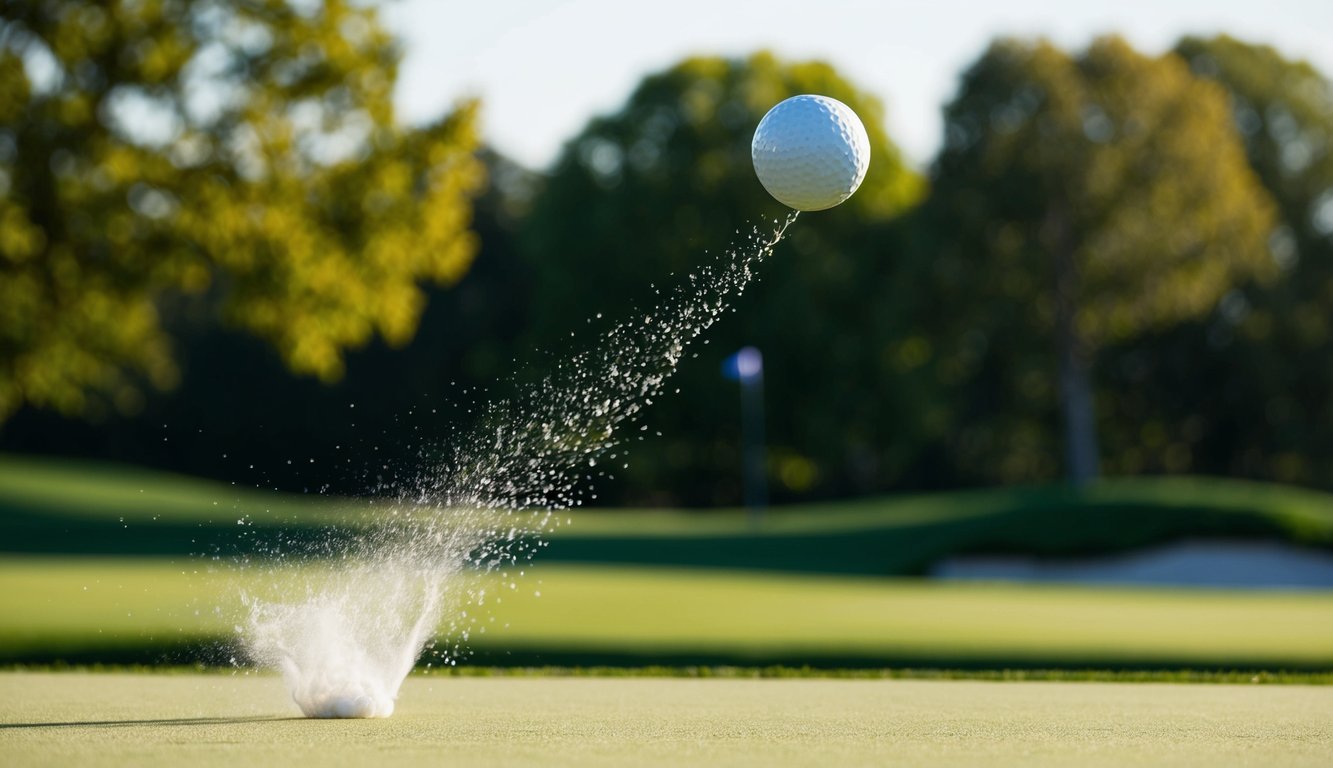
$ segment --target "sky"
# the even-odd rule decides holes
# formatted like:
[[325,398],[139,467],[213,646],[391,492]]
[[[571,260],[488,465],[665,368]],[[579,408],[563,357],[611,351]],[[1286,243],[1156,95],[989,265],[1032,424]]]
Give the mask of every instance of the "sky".
[[642,77],[692,54],[744,55],[764,47],[790,59],[816,58],[830,62],[846,77],[885,101],[889,133],[916,166],[924,169],[940,143],[942,106],[953,94],[960,73],[996,35],[1043,36],[1076,50],[1098,35],[1116,31],[1145,53],[1163,53],[1182,35],[1228,33],[1247,41],[1271,44],[1288,57],[1305,59],[1333,77],[1333,0],[1122,0],[1116,3],[1038,0],[983,2],[904,0],[749,1],[737,0],[489,0],[481,3],[444,0],[399,0],[386,6],[386,22],[405,44],[396,100],[401,117],[412,123],[438,118],[460,97],[479,96],[483,103],[485,137],[497,150],[532,169],[544,169],[592,116],[616,111]]

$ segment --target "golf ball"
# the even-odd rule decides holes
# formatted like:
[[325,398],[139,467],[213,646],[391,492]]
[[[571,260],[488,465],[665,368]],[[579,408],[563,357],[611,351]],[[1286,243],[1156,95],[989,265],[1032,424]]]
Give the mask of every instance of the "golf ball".
[[791,208],[803,211],[814,211],[832,208],[849,198],[863,181],[869,165],[870,149],[867,133],[860,119],[849,107],[836,99],[819,95],[798,95],[780,102],[767,113],[756,130],[752,143],[752,161],[761,184],[778,201]]

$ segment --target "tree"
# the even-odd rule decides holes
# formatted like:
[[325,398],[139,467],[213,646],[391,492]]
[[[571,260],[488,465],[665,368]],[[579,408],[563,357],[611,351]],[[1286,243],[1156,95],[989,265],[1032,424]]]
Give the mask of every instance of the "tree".
[[372,8],[346,0],[294,4],[279,0],[168,0],[106,3],[87,0],[5,0],[0,3],[0,401],[0,420],[24,403],[79,416],[136,406],[144,382],[167,388],[178,378],[170,326],[194,317],[216,317],[270,342],[293,371],[332,381],[342,373],[344,353],[377,335],[398,346],[411,338],[424,303],[422,282],[453,283],[466,271],[477,245],[468,230],[470,193],[479,185],[474,104],[468,103],[433,125],[414,131],[395,124],[391,102],[398,52]]
[[476,390],[512,372],[510,361],[527,319],[523,310],[532,289],[514,244],[516,225],[534,175],[486,149],[477,154],[486,165],[486,187],[474,197],[472,227],[481,243],[474,264],[456,285],[427,288],[428,300],[410,345],[394,349],[380,339],[345,354],[346,373],[336,382],[293,376],[269,344],[249,334],[210,323],[173,328],[180,382],[172,391],[151,396],[140,410],[93,421],[66,417],[48,409],[22,408],[0,429],[0,452],[50,454],[140,464],[183,473],[299,492],[317,490],[338,494],[361,494],[379,489],[382,482],[412,482],[412,468],[429,467],[439,451],[471,423]]
[[931,286],[927,293],[953,310],[935,326],[945,344],[934,364],[942,381],[960,390],[956,452],[965,471],[991,480],[1037,479],[1053,473],[1050,402],[1060,403],[1066,472],[1077,486],[1094,480],[1099,470],[1092,373],[1100,349],[1208,313],[1236,283],[1272,272],[1266,242],[1273,228],[1272,203],[1247,165],[1221,88],[1195,78],[1176,56],[1146,57],[1112,36],[1098,40],[1075,58],[1045,42],[997,41],[964,74],[959,93],[946,110],[946,143],[934,166],[929,218],[939,235],[938,256],[922,279]]
[[776,254],[763,265],[760,285],[739,300],[739,312],[709,332],[708,344],[678,372],[679,395],[655,403],[648,418],[663,435],[641,445],[628,472],[631,498],[655,502],[734,503],[739,499],[739,418],[735,391],[718,376],[720,360],[744,344],[758,345],[765,353],[771,468],[778,497],[885,487],[901,477],[912,456],[893,453],[902,443],[892,440],[896,410],[912,408],[885,391],[877,371],[894,313],[882,290],[895,266],[888,243],[870,238],[920,197],[923,186],[883,131],[881,104],[821,62],[787,63],[763,52],[743,60],[694,57],[644,79],[618,112],[594,119],[566,145],[524,225],[525,253],[534,272],[533,345],[555,352],[569,343],[569,334],[599,313],[615,319],[654,299],[653,289],[683,278],[708,250],[721,250],[757,225],[765,229],[788,212],[765,193],[751,169],[750,140],[760,119],[776,102],[798,93],[822,93],[848,103],[864,120],[872,146],[870,171],[858,193],[835,210],[802,216]]
[[[1155,450],[1126,451],[1124,470],[1144,468],[1190,469],[1328,486],[1333,480],[1333,83],[1307,63],[1287,59],[1272,48],[1222,36],[1209,39],[1186,37],[1174,49],[1196,75],[1226,88],[1234,123],[1244,145],[1249,163],[1275,202],[1279,219],[1270,250],[1277,272],[1271,281],[1242,281],[1208,315],[1177,330],[1130,343],[1117,350],[1112,365],[1127,393],[1117,408],[1117,421],[1150,425],[1159,439]],[[1157,392],[1159,397],[1128,397],[1129,392]]]

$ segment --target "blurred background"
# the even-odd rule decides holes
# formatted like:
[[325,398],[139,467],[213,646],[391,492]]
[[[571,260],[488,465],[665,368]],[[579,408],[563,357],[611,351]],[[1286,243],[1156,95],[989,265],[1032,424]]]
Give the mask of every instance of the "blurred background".
[[[55,653],[64,575],[111,559],[143,565],[112,604],[181,557],[245,550],[234,523],[313,530],[346,503],[409,483],[482,403],[544,373],[600,312],[612,319],[653,301],[654,287],[785,213],[755,181],[748,148],[755,125],[772,104],[799,92],[833,95],[861,115],[872,142],[872,167],[860,191],[839,209],[802,216],[744,296],[644,418],[655,438],[636,445],[629,467],[597,488],[604,513],[584,513],[549,549],[569,599],[618,605],[596,585],[651,580],[621,606],[696,604],[689,579],[711,573],[739,591],[693,625],[718,627],[781,579],[813,574],[855,579],[834,601],[866,588],[883,601],[862,648],[808,638],[757,651],[743,641],[645,635],[632,659],[877,663],[1237,665],[1328,668],[1333,655],[1333,183],[1333,8],[1316,2],[1156,2],[1083,9],[1060,3],[673,3],[644,7],[596,1],[475,5],[272,0],[0,1],[0,496],[1,576],[35,603],[10,606],[8,660],[148,658],[135,621],[110,645],[75,639]],[[1013,644],[987,657],[969,637],[992,628],[949,624],[948,595],[917,607],[944,623],[914,646],[893,645],[905,576],[948,580],[1143,584],[1250,589],[1201,617],[1191,592],[1137,623],[1159,639],[1089,637],[1063,649],[1031,650],[1032,626],[1070,626],[1050,592],[956,593],[958,611],[1012,599]],[[724,363],[745,346],[763,358],[762,516],[745,515],[743,402]],[[605,660],[625,651],[593,624],[558,656],[546,652],[573,606],[547,600],[510,639],[534,660]],[[1117,625],[1152,602],[1138,593],[1101,593],[1123,602],[1097,614]],[[1235,636],[1260,613],[1287,638]],[[1235,643],[1195,648],[1220,632]]]

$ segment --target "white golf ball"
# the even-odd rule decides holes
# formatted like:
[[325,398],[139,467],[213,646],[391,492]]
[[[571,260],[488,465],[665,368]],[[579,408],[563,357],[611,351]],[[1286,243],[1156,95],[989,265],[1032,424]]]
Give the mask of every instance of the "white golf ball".
[[870,149],[867,133],[860,119],[848,106],[833,98],[817,95],[799,95],[787,99],[774,106],[760,122],[752,142],[752,159],[757,176],[766,190],[781,203],[796,210],[815,211],[831,208],[847,200],[863,181],[869,165]]

